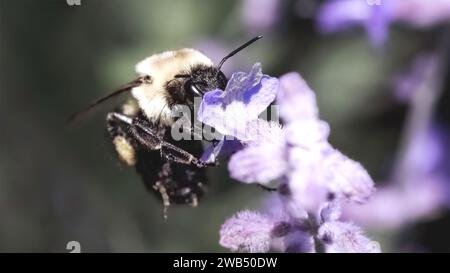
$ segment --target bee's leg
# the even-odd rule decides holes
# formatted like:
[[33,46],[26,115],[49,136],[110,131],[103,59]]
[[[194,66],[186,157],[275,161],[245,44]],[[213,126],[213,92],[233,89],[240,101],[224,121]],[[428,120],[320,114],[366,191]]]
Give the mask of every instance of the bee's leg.
[[154,185],[154,189],[158,191],[161,195],[161,197],[163,201],[163,215],[164,219],[167,219],[167,211],[170,205],[170,199],[168,194],[167,193],[166,189],[160,181],[159,181]]
[[135,165],[136,161],[136,152],[133,146],[133,141],[127,132],[127,128],[124,128],[123,124],[119,123],[108,115],[106,124],[106,128],[109,135],[111,139],[115,149],[118,154],[120,160],[127,165],[131,166]]
[[138,142],[145,147],[151,150],[161,150],[161,155],[172,161],[183,164],[191,164],[195,165],[200,168],[212,165],[209,163],[207,163],[197,158],[190,153],[168,142],[163,140],[159,135],[150,128],[141,122],[139,119],[135,118],[134,119],[127,116],[119,113],[114,112],[108,114],[108,119],[111,119],[125,123],[129,126],[129,131]]
[[278,189],[276,188],[267,187],[267,186],[260,184],[256,184],[256,185],[266,191],[271,192],[278,191]]

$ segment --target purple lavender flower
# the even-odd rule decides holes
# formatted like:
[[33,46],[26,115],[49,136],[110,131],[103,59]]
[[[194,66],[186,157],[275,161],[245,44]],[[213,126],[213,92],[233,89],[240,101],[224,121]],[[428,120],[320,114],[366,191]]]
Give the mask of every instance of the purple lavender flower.
[[347,204],[344,210],[344,218],[350,219],[363,226],[378,230],[390,230],[397,229],[409,224],[422,220],[432,219],[438,216],[443,204],[445,200],[445,192],[442,186],[444,181],[437,177],[434,179],[429,178],[418,183],[411,181],[412,183],[403,187],[390,182],[388,186],[382,187],[378,190],[376,195],[368,203],[358,206]]
[[280,6],[282,1],[278,0],[246,0],[242,2],[241,14],[242,22],[244,26],[251,33],[260,33],[265,32],[273,28],[276,24],[278,20],[279,16],[278,17]]
[[198,119],[205,124],[213,127],[220,133],[224,135],[232,136],[244,141],[250,140],[251,136],[248,128],[250,123],[258,118],[258,115],[266,109],[275,98],[278,87],[278,80],[274,78],[262,74],[261,68],[261,64],[254,64],[250,73],[238,72],[233,74],[230,79],[225,90],[216,90],[206,93],[200,106],[198,114]]
[[379,3],[361,0],[331,0],[322,5],[317,17],[320,30],[324,32],[335,32],[345,30],[357,26],[364,26],[371,41],[375,46],[379,46],[384,43],[388,35],[389,25],[394,22],[406,23],[413,26],[423,28],[450,21],[450,0],[427,1],[419,0],[379,0]]
[[324,4],[321,8],[318,14],[318,22],[320,30],[325,33],[342,31],[359,25],[364,26],[372,43],[376,46],[381,45],[386,39],[388,35],[388,27],[391,19],[390,16],[390,5],[369,5],[366,1],[360,0],[331,0]]
[[390,181],[378,190],[376,194],[369,203],[359,206],[348,204],[345,206],[344,213],[345,218],[349,218],[362,225],[381,230],[392,229],[397,229],[420,220],[431,219],[439,215],[440,211],[447,205],[449,189],[449,179],[442,169],[441,162],[445,162],[444,154],[445,146],[444,141],[445,135],[434,127],[428,131],[425,136],[414,140],[414,144],[408,152],[405,161],[406,171],[401,181]]
[[[325,252],[356,252],[375,253],[380,252],[380,248],[377,242],[372,241],[364,235],[362,229],[352,223],[339,220],[340,216],[340,206],[335,202],[329,202],[324,204],[317,215],[307,215],[292,213],[291,208],[285,207],[290,203],[289,202],[277,202],[280,212],[279,214],[268,213],[262,214],[255,212],[246,211],[240,212],[226,221],[223,225],[220,233],[221,237],[220,244],[234,251],[257,252],[266,252],[270,250],[276,250],[285,252],[306,253],[310,253],[317,252],[316,244],[322,245]],[[298,207],[294,209],[302,209]]]
[[230,79],[225,90],[214,90],[206,93],[198,111],[198,120],[216,129],[224,137],[217,145],[209,147],[202,156],[202,160],[211,161],[216,159],[219,154],[231,153],[241,148],[241,142],[235,141],[235,137],[244,142],[255,138],[259,135],[266,135],[266,132],[259,133],[252,124],[258,123],[258,115],[262,112],[274,101],[278,87],[278,80],[263,74],[261,68],[261,64],[254,64],[250,73],[238,72],[233,74]]
[[[289,252],[316,252],[315,244],[322,244],[327,251],[342,252],[375,252],[379,251],[375,244],[363,235],[361,229],[349,223],[340,221],[340,203],[344,201],[364,203],[374,191],[373,182],[363,167],[358,163],[348,158],[335,149],[328,143],[329,127],[327,123],[319,119],[315,96],[304,80],[297,73],[289,73],[277,80],[261,73],[260,65],[255,65],[250,73],[237,73],[232,76],[225,91],[216,90],[206,93],[199,110],[199,120],[215,128],[221,133],[236,137],[242,144],[242,149],[233,154],[228,165],[231,177],[245,183],[257,183],[266,185],[273,180],[279,180],[278,194],[281,201],[276,213],[241,212],[226,221],[221,230],[221,245],[234,251],[265,252],[271,248]],[[280,114],[286,123],[282,129],[278,124],[259,119],[258,116],[274,99],[278,90],[277,101],[280,107]]]
[[254,142],[234,154],[231,158],[228,167],[231,177],[245,183],[253,183],[258,182],[266,185],[273,180],[279,178],[287,170],[288,166],[283,149],[283,145],[284,145],[282,136],[283,132],[279,124],[271,122],[256,121],[260,124],[256,126],[258,133],[261,137],[257,137]]
[[328,124],[318,118],[318,111],[314,94],[301,77],[295,73],[290,73],[280,78],[280,89],[277,99],[280,109],[280,115],[287,122],[282,131],[276,126],[262,122],[255,124],[260,131],[266,132],[266,137],[262,140],[254,139],[246,144],[245,148],[234,154],[230,159],[229,168],[230,173],[233,178],[246,183],[255,183],[266,184],[272,180],[286,176],[291,181],[289,185],[293,194],[307,210],[313,211],[331,195],[335,197],[363,203],[374,192],[373,182],[368,174],[360,164],[348,158],[333,148],[327,141],[329,130]]

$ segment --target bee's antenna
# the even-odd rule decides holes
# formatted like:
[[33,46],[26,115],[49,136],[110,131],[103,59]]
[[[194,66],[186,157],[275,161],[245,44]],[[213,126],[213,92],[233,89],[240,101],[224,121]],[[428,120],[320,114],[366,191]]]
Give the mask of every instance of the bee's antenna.
[[123,93],[129,91],[133,88],[145,83],[151,80],[148,76],[142,76],[121,87],[113,92],[96,100],[86,107],[80,111],[77,112],[71,115],[67,121],[68,124],[73,123],[78,117],[87,112],[91,109],[105,101],[110,99]]
[[236,54],[237,53],[263,37],[262,35],[258,35],[245,43],[236,49],[234,50],[223,58],[220,62],[217,67],[217,69],[219,72],[221,68],[225,61]]

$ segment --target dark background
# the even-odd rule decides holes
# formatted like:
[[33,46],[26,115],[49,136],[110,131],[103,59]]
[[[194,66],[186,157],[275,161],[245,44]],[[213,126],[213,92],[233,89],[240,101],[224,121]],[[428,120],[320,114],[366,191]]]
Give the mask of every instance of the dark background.
[[[408,106],[397,103],[393,97],[390,83],[392,76],[408,68],[414,56],[425,48],[433,47],[438,34],[399,27],[392,29],[389,42],[383,50],[372,49],[362,29],[340,35],[323,36],[318,33],[313,19],[294,14],[295,1],[287,1],[275,28],[261,29],[245,27],[241,1],[209,1],[81,0],[81,6],[68,6],[65,0],[0,0],[0,252],[66,252],[66,242],[78,240],[85,252],[155,252],[226,251],[218,245],[220,226],[226,218],[242,208],[258,208],[266,193],[258,188],[229,181],[226,168],[210,170],[210,191],[197,209],[170,207],[168,220],[163,219],[160,201],[148,194],[134,170],[122,167],[117,160],[104,130],[105,112],[115,104],[102,106],[87,120],[70,129],[64,124],[68,116],[93,100],[135,77],[134,65],[146,56],[166,50],[188,47],[202,48],[216,63],[228,51],[257,34],[263,33],[266,37],[225,65],[228,77],[233,70],[248,70],[254,62],[261,61],[265,73],[278,76],[290,71],[299,71],[317,93],[321,115],[332,127],[331,142],[349,156],[361,162],[376,181],[384,181],[392,166]],[[439,218],[407,227],[393,238],[385,231],[368,231],[371,237],[380,241],[391,240],[384,251],[408,251],[404,246],[420,244],[422,251],[450,252],[450,218],[445,214]],[[449,123],[449,92],[447,84],[435,117],[446,127]]]

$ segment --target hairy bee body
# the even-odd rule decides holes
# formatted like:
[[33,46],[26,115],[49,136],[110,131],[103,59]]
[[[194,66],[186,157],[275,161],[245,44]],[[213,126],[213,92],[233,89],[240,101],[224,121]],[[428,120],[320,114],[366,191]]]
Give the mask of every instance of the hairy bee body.
[[[196,206],[199,200],[203,195],[205,191],[206,179],[205,169],[192,164],[186,164],[177,162],[161,155],[161,150],[157,149],[159,142],[154,140],[143,135],[139,136],[139,140],[130,130],[128,125],[109,119],[107,123],[107,128],[120,160],[129,166],[134,166],[136,170],[141,176],[147,189],[152,192],[162,199],[164,206],[168,206],[172,203],[179,204],[187,204],[192,206]],[[142,111],[138,111],[132,119],[137,119],[151,130],[157,133],[159,138],[164,140],[196,156],[200,157],[203,151],[203,147],[201,141],[187,140],[174,141],[170,135],[171,127],[169,126],[153,123],[148,120]],[[145,140],[145,144],[141,143]]]
[[[171,135],[171,125],[178,119],[171,114],[174,106],[182,104],[192,108],[196,93],[225,87],[227,80],[222,72],[218,71],[207,57],[194,49],[183,49],[176,51],[171,51],[151,56],[138,64],[136,70],[143,82],[131,89],[132,98],[118,109],[108,114],[107,123],[107,129],[119,158],[125,165],[134,166],[142,178],[147,188],[161,198],[165,207],[173,203],[196,206],[200,197],[204,195],[206,183],[205,167],[198,159],[202,156],[203,148],[201,140],[174,140]],[[192,90],[192,82],[196,83],[195,90]]]
[[[202,142],[196,136],[190,140],[175,140],[172,136],[172,127],[178,119],[174,112],[180,104],[194,110],[194,97],[202,97],[208,91],[219,89],[224,91],[228,81],[220,69],[226,60],[262,37],[257,36],[243,44],[225,56],[217,66],[205,55],[196,50],[187,48],[174,51],[168,51],[150,56],[136,65],[137,78],[111,93],[100,98],[70,117],[69,121],[74,121],[82,114],[109,99],[130,91],[132,97],[122,106],[107,114],[107,130],[120,160],[129,166],[133,166],[142,177],[147,188],[163,200],[164,212],[171,203],[196,206],[200,197],[204,195],[206,187],[205,167],[211,165],[201,160],[203,149]],[[194,136],[195,129],[191,127],[190,134]],[[192,126],[197,122],[193,121]]]

